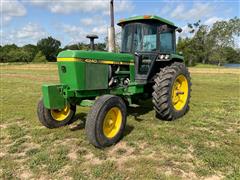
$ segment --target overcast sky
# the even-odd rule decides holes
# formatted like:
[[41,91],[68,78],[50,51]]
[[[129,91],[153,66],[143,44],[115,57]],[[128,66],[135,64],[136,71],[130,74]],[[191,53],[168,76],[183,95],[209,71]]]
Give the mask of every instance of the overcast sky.
[[[107,34],[107,28],[109,25],[109,0],[1,0],[1,45],[14,43],[21,46],[29,43],[36,44],[39,39],[49,36],[51,36],[61,41],[63,46],[77,42],[87,42],[89,41],[85,38],[86,34],[92,33],[97,34],[100,38],[97,42],[101,42]],[[240,0],[234,0],[216,1],[198,0],[193,1],[185,0],[179,1],[141,0],[115,0],[115,20],[117,23],[120,19],[132,16],[141,15],[157,15],[172,21],[177,25],[185,29],[188,22],[192,23],[200,20],[204,23],[210,25],[219,20],[226,20],[240,15]],[[182,35],[187,35],[183,31]]]

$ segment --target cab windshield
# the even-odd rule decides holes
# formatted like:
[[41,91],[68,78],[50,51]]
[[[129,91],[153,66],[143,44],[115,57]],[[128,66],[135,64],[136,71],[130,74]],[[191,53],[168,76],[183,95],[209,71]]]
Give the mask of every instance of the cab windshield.
[[132,24],[128,24],[124,26],[122,33],[122,52],[143,52],[156,51],[157,45],[157,26],[140,23],[136,23]]

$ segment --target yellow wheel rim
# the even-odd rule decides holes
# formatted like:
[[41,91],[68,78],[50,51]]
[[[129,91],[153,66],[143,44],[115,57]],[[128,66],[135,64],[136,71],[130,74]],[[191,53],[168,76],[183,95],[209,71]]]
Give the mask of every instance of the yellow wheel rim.
[[182,110],[184,107],[187,101],[188,95],[188,82],[185,76],[183,75],[179,75],[175,80],[172,89],[172,103],[174,108],[178,111]]
[[65,108],[60,110],[51,110],[51,115],[54,120],[58,121],[62,121],[66,119],[69,115],[71,110],[70,109],[70,105],[66,105],[68,106],[65,106]]
[[120,109],[116,107],[114,107],[110,109],[107,113],[104,119],[103,126],[103,131],[104,135],[108,138],[114,138],[112,137],[116,136],[119,131],[121,127],[122,121],[122,114]]

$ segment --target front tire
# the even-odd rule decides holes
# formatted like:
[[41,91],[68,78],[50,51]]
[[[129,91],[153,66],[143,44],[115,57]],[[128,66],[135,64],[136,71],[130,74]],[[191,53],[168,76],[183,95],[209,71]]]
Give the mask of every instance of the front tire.
[[156,76],[155,80],[155,84],[153,87],[154,92],[152,93],[153,99],[152,99],[157,118],[165,120],[172,120],[181,117],[188,111],[189,107],[190,96],[191,88],[190,75],[188,71],[188,70],[183,63],[175,62],[170,66],[164,67]]
[[124,102],[120,97],[112,95],[103,95],[97,99],[95,103],[92,107],[90,111],[87,116],[86,124],[85,129],[87,137],[91,144],[92,144],[96,147],[101,148],[105,147],[110,146],[118,142],[122,136],[125,128],[127,112],[125,103]]
[[61,127],[67,125],[73,118],[75,114],[76,110],[76,106],[68,104],[67,104],[65,108],[61,110],[58,110],[48,109],[44,107],[43,100],[41,99],[38,104],[37,110],[38,118],[41,123],[41,124],[50,129],[55,128]]

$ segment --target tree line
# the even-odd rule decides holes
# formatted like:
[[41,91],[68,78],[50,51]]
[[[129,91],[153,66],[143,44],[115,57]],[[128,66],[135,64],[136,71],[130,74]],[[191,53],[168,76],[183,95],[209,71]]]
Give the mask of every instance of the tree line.
[[223,21],[219,21],[215,22],[212,26],[201,24],[201,20],[194,23],[189,23],[188,26],[189,32],[193,36],[184,38],[179,37],[177,47],[177,52],[182,52],[185,58],[186,62],[190,67],[198,63],[209,64],[216,64],[221,65],[227,63],[240,63],[240,44],[239,40],[240,36],[240,19],[236,17],[229,20]]
[[[13,62],[24,62],[28,63],[33,62],[55,62],[57,57],[57,54],[62,51],[67,49],[74,50],[88,50],[90,49],[90,45],[85,43],[80,43],[76,44],[68,45],[63,48],[59,47],[61,46],[61,42],[58,40],[53,38],[53,37],[50,37],[42,39],[36,43],[38,45],[34,45],[30,44],[20,47],[14,44],[7,45],[3,46],[0,46],[0,63]],[[95,49],[100,51],[104,51],[107,44],[103,43],[98,43],[96,44],[95,45]]]
[[[182,53],[184,56],[186,64],[190,66],[193,66],[198,63],[209,64],[216,64],[221,65],[225,63],[240,63],[240,55],[239,42],[235,41],[237,36],[239,41],[240,31],[240,19],[236,17],[231,19],[223,21],[219,21],[215,22],[212,26],[205,25],[198,21],[194,23],[188,23],[188,33],[192,36],[183,38],[181,37],[178,38],[177,47],[177,51]],[[36,45],[29,44],[21,47],[19,47],[15,44],[0,46],[0,63],[11,62],[24,62],[28,63],[33,62],[55,62],[56,60],[57,54],[63,50],[69,49],[74,50],[89,50],[91,45],[84,43],[80,43],[76,44],[68,45],[61,49],[61,42],[58,40],[50,37],[39,40]],[[101,51],[106,51],[107,38],[104,43],[99,43],[95,44],[95,49]],[[118,33],[116,43],[119,50],[120,44],[120,36]],[[236,45],[238,42],[238,48]]]

